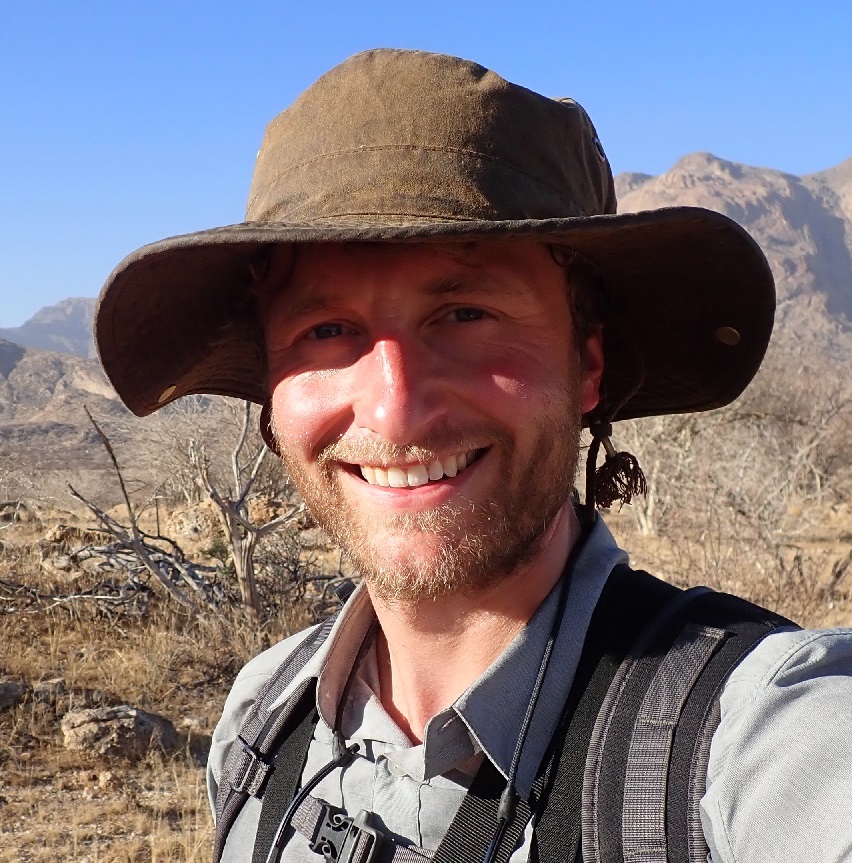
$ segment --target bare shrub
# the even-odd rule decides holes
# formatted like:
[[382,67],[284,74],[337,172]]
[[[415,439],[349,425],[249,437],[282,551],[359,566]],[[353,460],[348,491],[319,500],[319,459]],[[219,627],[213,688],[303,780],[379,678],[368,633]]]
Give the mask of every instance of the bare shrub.
[[852,389],[848,382],[797,362],[791,367],[789,357],[774,355],[754,385],[735,404],[709,413],[648,418],[620,424],[615,430],[616,445],[637,455],[648,479],[649,493],[629,508],[636,534],[624,542],[680,583],[703,583],[745,596],[811,625],[821,623],[849,601],[843,550],[828,542],[823,527],[827,509],[842,502],[849,489],[848,441],[852,412]]

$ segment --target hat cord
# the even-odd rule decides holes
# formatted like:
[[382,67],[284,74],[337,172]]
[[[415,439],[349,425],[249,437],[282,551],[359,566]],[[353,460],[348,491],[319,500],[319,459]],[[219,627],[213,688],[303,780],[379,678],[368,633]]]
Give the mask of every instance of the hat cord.
[[[586,461],[586,483],[585,510],[587,518],[592,519],[596,508],[609,508],[617,499],[623,504],[630,503],[637,494],[645,495],[647,491],[647,481],[636,457],[627,451],[616,451],[611,441],[612,424],[608,422],[596,421],[589,426],[592,438]],[[605,462],[597,468],[597,459],[602,444],[605,451]]]

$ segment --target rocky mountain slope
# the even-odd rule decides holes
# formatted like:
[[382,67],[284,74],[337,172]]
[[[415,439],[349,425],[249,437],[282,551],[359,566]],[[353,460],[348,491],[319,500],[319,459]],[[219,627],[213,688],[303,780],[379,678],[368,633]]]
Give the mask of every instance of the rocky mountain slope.
[[7,457],[19,468],[20,464],[44,466],[61,464],[67,459],[75,460],[83,456],[95,439],[82,407],[86,404],[93,414],[100,417],[119,414],[124,410],[96,360],[65,353],[58,353],[26,348],[0,339],[0,458]]
[[824,309],[832,318],[852,320],[852,159],[821,173],[800,177],[770,169],[747,166],[719,159],[707,153],[695,153],[680,159],[667,173],[654,177],[642,174],[622,174],[616,180],[620,212],[628,212],[677,205],[701,206],[722,212],[746,227],[762,246],[770,262],[777,282],[780,317],[784,319],[789,301],[798,299]]
[[95,303],[95,298],[82,297],[65,299],[54,305],[42,308],[20,327],[0,329],[0,339],[28,348],[76,354],[85,357],[96,357],[92,336],[92,322]]

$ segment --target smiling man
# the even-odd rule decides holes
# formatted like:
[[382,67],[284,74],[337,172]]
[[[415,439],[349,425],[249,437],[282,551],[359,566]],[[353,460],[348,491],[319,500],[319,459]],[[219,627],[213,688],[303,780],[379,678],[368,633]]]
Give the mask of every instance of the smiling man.
[[[245,223],[162,241],[132,254],[111,275],[97,308],[96,333],[102,362],[121,397],[140,416],[191,392],[230,395],[263,404],[261,428],[315,515],[364,577],[339,616],[262,654],[240,672],[214,736],[207,777],[217,822],[216,859],[354,863],[559,860],[828,861],[852,860],[852,828],[847,809],[852,771],[852,638],[848,632],[806,632],[746,602],[698,591],[684,593],[628,567],[594,505],[628,498],[645,483],[633,458],[611,450],[610,423],[631,417],[712,409],[737,398],[759,366],[771,332],[775,290],[764,256],[743,229],[720,214],[691,207],[617,216],[610,169],[589,117],[574,101],[542,97],[465,60],[420,52],[377,50],[355,56],[324,76],[269,125],[258,159]],[[591,432],[583,503],[573,489],[583,426]]]

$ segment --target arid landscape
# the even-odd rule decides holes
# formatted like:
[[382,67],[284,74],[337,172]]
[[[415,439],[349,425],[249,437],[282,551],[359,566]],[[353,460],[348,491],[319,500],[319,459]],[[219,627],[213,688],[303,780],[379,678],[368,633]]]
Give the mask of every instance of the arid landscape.
[[[333,588],[347,567],[301,506],[298,497],[256,435],[256,415],[241,404],[199,397],[140,421],[124,411],[94,357],[89,332],[94,301],[77,298],[42,311],[22,327],[0,331],[0,861],[168,862],[209,860],[212,831],[204,784],[205,752],[230,683],[241,665],[261,649],[334,607]],[[703,583],[747,596],[812,627],[852,624],[852,159],[815,175],[799,177],[694,153],[658,177],[634,174],[617,177],[621,212],[685,203],[720,210],[747,227],[767,252],[779,289],[774,341],[757,380],[735,404],[713,413],[641,420],[615,428],[615,444],[637,455],[649,481],[648,497],[606,517],[634,563],[683,585]]]

